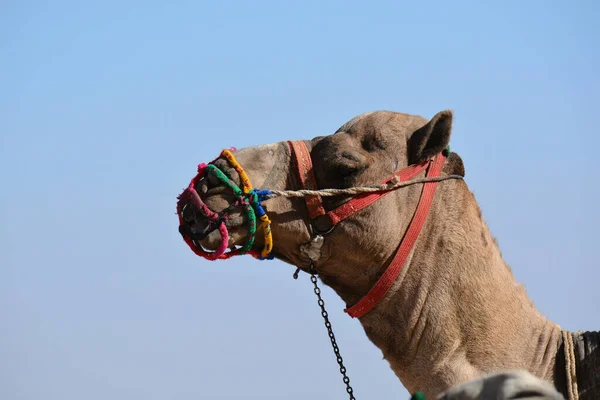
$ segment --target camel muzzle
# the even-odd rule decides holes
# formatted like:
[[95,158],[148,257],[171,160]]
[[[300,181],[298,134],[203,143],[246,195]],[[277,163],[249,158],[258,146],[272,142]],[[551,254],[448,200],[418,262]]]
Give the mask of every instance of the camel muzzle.
[[[179,222],[179,231],[185,241],[194,253],[209,260],[226,259],[236,255],[242,255],[248,253],[259,259],[271,259],[272,239],[270,221],[261,204],[265,199],[267,192],[254,190],[247,175],[230,150],[223,150],[220,156],[208,164],[199,164],[197,174],[191,181],[187,188],[178,196],[177,211]],[[236,208],[242,209],[245,214],[248,227],[248,233],[244,245],[226,253],[229,243],[229,234],[227,223]],[[198,189],[203,193],[208,194],[225,190],[229,190],[235,200],[218,212],[209,207],[199,194]],[[215,231],[219,232],[221,238],[220,243],[214,251],[210,252],[202,246],[201,241],[209,237],[214,238]],[[263,229],[265,238],[263,250],[259,253],[252,249],[258,224]],[[242,184],[242,188],[233,180],[238,177]],[[237,172],[237,177],[233,177],[233,171]]]

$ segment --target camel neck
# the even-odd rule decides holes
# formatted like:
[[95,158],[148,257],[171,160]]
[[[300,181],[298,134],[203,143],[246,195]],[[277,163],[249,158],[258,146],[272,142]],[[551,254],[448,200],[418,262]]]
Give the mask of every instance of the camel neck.
[[409,390],[425,390],[429,386],[441,390],[447,386],[471,379],[480,374],[500,369],[523,368],[542,378],[552,380],[561,329],[541,314],[530,300],[523,286],[517,283],[482,217],[475,199],[463,182],[451,182],[439,191],[426,226],[403,272],[384,300],[361,320],[368,337],[379,347],[395,372]]

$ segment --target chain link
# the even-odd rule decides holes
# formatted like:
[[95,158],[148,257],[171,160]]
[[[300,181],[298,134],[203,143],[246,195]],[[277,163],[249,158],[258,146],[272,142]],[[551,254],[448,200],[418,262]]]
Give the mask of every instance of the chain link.
[[343,360],[340,354],[339,348],[336,341],[335,336],[332,329],[332,326],[329,320],[327,311],[325,309],[325,304],[321,296],[321,291],[317,283],[317,278],[315,274],[311,273],[310,279],[314,286],[314,292],[318,299],[318,304],[321,309],[321,314],[324,320],[328,333],[336,358],[338,365],[339,363],[340,371],[343,377],[343,382],[345,383],[347,392],[350,400],[355,400],[353,389],[350,385],[350,380],[346,374],[347,370],[343,363]]

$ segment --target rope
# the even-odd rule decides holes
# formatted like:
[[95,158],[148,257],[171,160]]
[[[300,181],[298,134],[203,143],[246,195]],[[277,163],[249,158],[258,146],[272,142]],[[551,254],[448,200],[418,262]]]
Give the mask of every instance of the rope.
[[567,388],[568,400],[579,400],[578,392],[578,388],[576,372],[576,363],[575,359],[573,338],[571,333],[567,331],[563,330],[562,333],[564,344],[565,361],[567,384]]
[[418,179],[402,182],[392,180],[389,184],[385,184],[372,186],[359,187],[355,187],[344,189],[332,189],[310,190],[287,190],[283,191],[277,190],[267,190],[257,191],[263,198],[268,199],[278,197],[284,197],[293,198],[317,195],[328,197],[343,195],[357,195],[367,193],[372,193],[384,191],[391,191],[412,185],[430,182],[438,182],[450,179],[463,179],[463,177],[459,175],[444,175],[446,176],[433,177]]

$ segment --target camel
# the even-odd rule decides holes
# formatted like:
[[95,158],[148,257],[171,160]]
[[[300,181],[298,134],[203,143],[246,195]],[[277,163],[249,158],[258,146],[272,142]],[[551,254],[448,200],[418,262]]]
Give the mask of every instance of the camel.
[[[452,128],[453,112],[444,109],[429,120],[420,116],[388,111],[366,112],[345,123],[333,134],[295,142],[282,142],[246,148],[229,153],[243,169],[233,167],[231,160],[221,156],[212,163],[238,185],[250,180],[255,187],[275,191],[325,188],[338,189],[371,186],[401,171],[408,171],[415,166],[425,166],[412,179],[425,179],[428,169],[438,168],[439,181],[403,186],[334,223],[331,211],[362,195],[283,197],[260,199],[270,223],[262,225],[271,235],[257,236],[249,252],[259,257],[269,255],[318,276],[323,283],[331,287],[347,305],[349,315],[358,318],[367,336],[382,352],[396,376],[411,393],[422,391],[428,399],[484,375],[509,370],[524,370],[550,383],[567,398],[600,399],[600,332],[566,332],[538,311],[521,285],[517,283],[483,217],[477,202],[464,180],[465,170],[461,157],[448,149]],[[201,200],[201,208],[184,191],[179,202],[180,231],[193,250],[205,255],[212,251],[239,251],[249,238],[249,213],[212,170],[190,185]],[[435,187],[431,202],[417,234],[407,234],[427,187]],[[414,236],[414,241],[391,278],[386,274],[408,235]],[[375,286],[379,284],[386,275],[387,286],[374,297]],[[227,231],[224,243],[220,223]],[[386,184],[398,183],[398,177]]]

